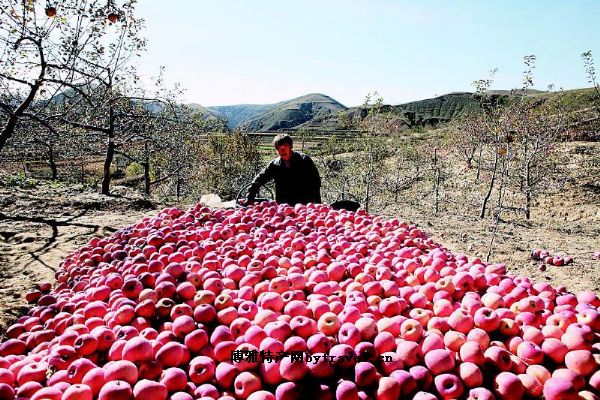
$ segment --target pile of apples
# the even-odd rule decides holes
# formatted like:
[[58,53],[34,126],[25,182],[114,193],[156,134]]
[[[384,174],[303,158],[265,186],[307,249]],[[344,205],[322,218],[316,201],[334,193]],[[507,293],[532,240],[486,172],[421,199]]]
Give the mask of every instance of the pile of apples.
[[[543,398],[550,400],[599,399],[600,300],[592,291],[575,295],[545,283],[532,283],[527,277],[508,275],[505,266],[453,253],[428,238],[419,228],[401,221],[314,204],[291,206],[265,202],[247,208],[213,211],[199,204],[186,211],[170,207],[106,238],[94,238],[62,262],[53,288],[47,282],[26,296],[35,306],[8,329],[0,345],[0,400],[191,400],[384,399],[500,399]],[[276,361],[232,360],[235,351],[251,354],[303,353],[298,361],[285,356]]]
[[569,256],[563,257],[559,255],[552,256],[548,250],[536,248],[532,252],[531,258],[535,260],[539,260],[548,265],[559,266],[569,265],[573,263],[573,257]]

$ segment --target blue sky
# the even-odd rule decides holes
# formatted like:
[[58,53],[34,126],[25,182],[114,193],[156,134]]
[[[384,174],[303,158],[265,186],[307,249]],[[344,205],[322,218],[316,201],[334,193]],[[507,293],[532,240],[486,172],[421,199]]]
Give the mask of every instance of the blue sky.
[[523,56],[534,54],[537,58],[534,74],[535,89],[546,89],[549,84],[568,89],[588,86],[580,54],[591,49],[600,74],[600,28],[597,20],[600,13],[600,0],[503,0],[424,0],[418,1],[382,0],[182,0],[167,2],[162,0],[139,0],[138,15],[146,20],[147,53],[141,59],[138,68],[143,77],[155,75],[161,65],[166,67],[167,82],[179,82],[187,91],[182,101],[199,103],[206,106],[248,103],[255,104],[272,103],[315,92],[325,93],[349,107],[361,104],[368,92],[378,91],[386,103],[397,104],[457,91],[473,91],[472,81],[487,78],[491,69],[498,68],[493,88],[506,89],[522,87]]

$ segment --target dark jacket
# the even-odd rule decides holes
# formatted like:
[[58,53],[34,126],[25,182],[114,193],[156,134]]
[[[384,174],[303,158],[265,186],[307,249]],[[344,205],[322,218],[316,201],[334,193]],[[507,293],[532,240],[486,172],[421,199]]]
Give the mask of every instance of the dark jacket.
[[313,203],[321,203],[321,198],[320,191],[321,181],[319,173],[314,163],[310,157],[302,153],[293,151],[290,160],[290,167],[288,168],[283,160],[279,157],[273,160],[254,178],[249,194],[248,198],[253,200],[258,192],[260,187],[271,180],[275,180],[275,200],[279,203],[286,203],[291,205]]

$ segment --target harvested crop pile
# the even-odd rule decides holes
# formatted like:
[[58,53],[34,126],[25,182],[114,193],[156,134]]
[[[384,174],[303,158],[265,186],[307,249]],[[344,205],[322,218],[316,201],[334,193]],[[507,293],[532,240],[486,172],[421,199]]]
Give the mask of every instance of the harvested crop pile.
[[7,337],[0,345],[0,400],[18,398],[70,400],[302,399],[369,399],[429,398],[514,399],[543,396],[547,399],[597,398],[600,382],[597,359],[600,348],[600,299],[591,291],[574,295],[544,283],[533,284],[525,277],[507,276],[505,266],[453,254],[429,238],[415,226],[358,212],[336,211],[324,205],[290,206],[265,203],[242,209],[212,211],[200,204],[186,211],[170,208],[103,239],[96,238],[63,261],[54,288],[45,283],[26,297],[36,306],[7,330]]

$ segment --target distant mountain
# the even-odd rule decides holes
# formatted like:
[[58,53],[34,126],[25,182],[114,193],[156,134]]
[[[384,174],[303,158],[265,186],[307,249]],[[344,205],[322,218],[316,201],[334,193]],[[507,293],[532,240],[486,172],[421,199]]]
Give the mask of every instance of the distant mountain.
[[406,118],[410,126],[417,126],[436,125],[441,122],[448,122],[458,116],[474,113],[480,111],[480,102],[475,94],[466,92],[457,92],[439,96],[434,98],[411,102],[395,106],[393,106],[393,112]]
[[309,94],[300,97],[274,104],[260,105],[242,105],[209,107],[208,110],[213,110],[226,119],[230,129],[237,129],[245,131],[276,131],[284,129],[293,129],[308,121],[336,115],[340,111],[346,110],[345,106],[328,96],[321,94]]
[[193,111],[203,116],[203,118],[221,131],[226,131],[230,128],[227,127],[227,119],[222,115],[214,110],[195,103],[187,104],[185,105]]
[[511,90],[491,90],[487,91],[487,94],[492,95],[496,94],[499,95],[519,95],[523,94],[530,95],[535,95],[539,94],[548,93],[549,92],[533,89],[513,89]]
[[[180,111],[187,107],[186,111],[190,111],[194,115],[200,115],[205,121],[208,129],[221,132],[228,131],[226,120],[222,115],[215,111],[202,106],[198,104],[191,104],[183,105],[179,104],[174,107]],[[38,100],[34,102],[34,106],[42,107],[53,106],[58,106],[67,101],[73,102],[80,98],[81,94],[70,88],[68,88],[48,99]],[[143,100],[133,99],[129,101],[131,105],[140,105],[153,114],[157,114],[165,110],[165,103],[157,100]],[[82,89],[86,91],[94,90],[95,88],[87,88]]]
[[[205,107],[195,104],[189,105],[211,118],[227,125],[230,130],[238,129],[243,131],[258,132],[304,129],[323,132],[340,131],[357,128],[359,122],[368,115],[369,107],[359,106],[348,108],[332,98],[323,94],[314,93],[273,104],[255,105],[249,104]],[[434,127],[441,123],[446,123],[466,115],[481,112],[481,97],[478,93],[462,92],[455,92],[436,97],[397,105],[383,105],[380,112],[396,116],[399,129],[418,127]],[[551,92],[535,90],[494,90],[487,93],[493,102],[504,104],[520,99],[524,93],[530,100],[549,101],[556,101],[560,98],[567,102],[584,108],[593,102],[594,88],[569,90],[561,92]]]
[[[440,123],[449,121],[461,115],[477,112],[480,108],[480,102],[475,94],[466,92],[456,92],[433,98],[397,105],[383,105],[380,112],[397,116],[400,127],[409,128],[419,126],[436,126]],[[369,108],[365,106],[357,106],[342,111],[345,116],[344,123],[338,114],[330,114],[320,118],[314,118],[304,123],[299,127],[311,130],[345,130],[348,124],[355,125],[368,115]]]
[[239,104],[241,105],[223,106],[214,106],[208,107],[208,110],[213,111],[227,122],[227,126],[231,130],[235,129],[238,126],[246,121],[251,120],[258,117],[262,114],[267,112],[277,106],[277,104],[253,105],[255,104]]

